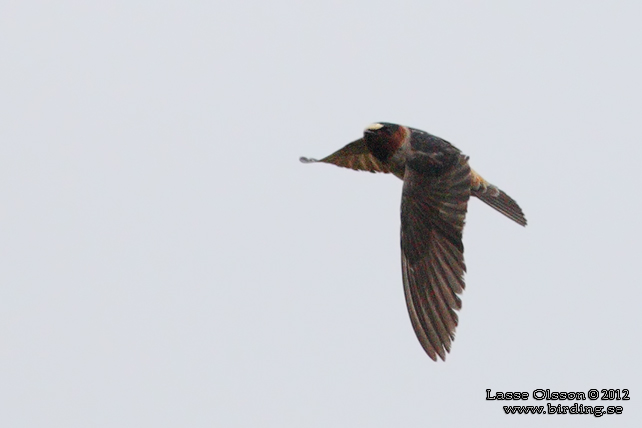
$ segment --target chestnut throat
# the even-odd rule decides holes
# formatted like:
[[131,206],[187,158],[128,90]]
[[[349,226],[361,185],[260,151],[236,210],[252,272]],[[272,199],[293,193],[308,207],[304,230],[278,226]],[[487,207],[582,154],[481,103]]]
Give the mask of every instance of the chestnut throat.
[[374,157],[383,162],[388,162],[401,146],[406,135],[406,131],[403,127],[399,126],[390,132],[365,132],[364,139],[369,151],[373,154]]

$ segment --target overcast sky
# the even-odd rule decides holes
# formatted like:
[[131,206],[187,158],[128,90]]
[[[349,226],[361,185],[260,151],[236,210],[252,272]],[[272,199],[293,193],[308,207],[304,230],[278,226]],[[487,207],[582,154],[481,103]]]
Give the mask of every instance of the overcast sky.
[[[2,427],[420,427],[450,426],[537,427],[641,427],[641,373],[640,184],[642,96],[642,5],[633,1],[215,1],[3,2],[0,8],[0,421]],[[412,329],[403,298],[399,241],[400,180],[395,177],[299,163],[298,156],[323,157],[362,135],[363,128],[374,121],[395,122],[422,129],[449,140],[469,156],[472,167],[519,202],[530,223],[523,229],[477,200],[471,200],[464,237],[468,272],[456,340],[446,362],[435,363],[425,355]],[[487,387],[495,391],[629,389],[631,401],[578,401],[585,405],[623,405],[623,415],[504,415],[503,404],[574,404],[557,401],[498,402],[485,400]]]

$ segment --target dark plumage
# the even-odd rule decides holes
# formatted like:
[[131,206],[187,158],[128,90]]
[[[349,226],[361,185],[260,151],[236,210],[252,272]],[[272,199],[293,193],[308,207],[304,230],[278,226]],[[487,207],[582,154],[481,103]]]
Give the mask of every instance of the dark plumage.
[[439,356],[443,361],[450,350],[458,320],[457,312],[461,307],[460,294],[465,286],[463,277],[466,270],[463,254],[462,234],[468,202],[471,194],[522,226],[527,224],[524,214],[516,202],[495,186],[489,183],[469,167],[467,157],[445,140],[414,128],[382,122],[370,125],[364,132],[364,136],[321,160],[301,158],[304,163],[321,162],[334,164],[343,167],[374,172],[391,173],[404,181],[401,206],[401,238],[403,282],[407,305],[412,325],[424,350],[434,361]]

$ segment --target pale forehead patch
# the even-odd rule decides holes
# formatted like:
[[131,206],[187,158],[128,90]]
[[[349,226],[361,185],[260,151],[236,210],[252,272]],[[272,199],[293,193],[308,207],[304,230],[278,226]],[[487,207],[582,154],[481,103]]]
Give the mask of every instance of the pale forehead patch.
[[370,130],[375,131],[380,129],[384,127],[384,125],[380,123],[374,123],[365,128],[367,129],[365,130]]

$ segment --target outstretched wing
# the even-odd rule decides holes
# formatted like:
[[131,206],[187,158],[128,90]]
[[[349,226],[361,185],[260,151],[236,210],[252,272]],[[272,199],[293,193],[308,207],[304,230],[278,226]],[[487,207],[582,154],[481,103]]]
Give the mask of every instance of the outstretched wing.
[[330,155],[319,160],[311,158],[301,157],[300,161],[304,163],[311,163],[320,162],[334,164],[341,167],[350,168],[354,170],[360,170],[374,172],[388,173],[392,172],[389,168],[373,156],[368,149],[363,138],[352,142],[346,146]]
[[458,321],[457,311],[462,307],[459,295],[465,286],[463,277],[466,269],[463,254],[462,234],[467,206],[471,191],[471,172],[466,155],[458,155],[453,165],[436,176],[407,167],[404,182],[401,211],[401,235],[403,280],[406,301],[413,327],[424,350],[435,361],[438,355],[443,361],[450,349]]

